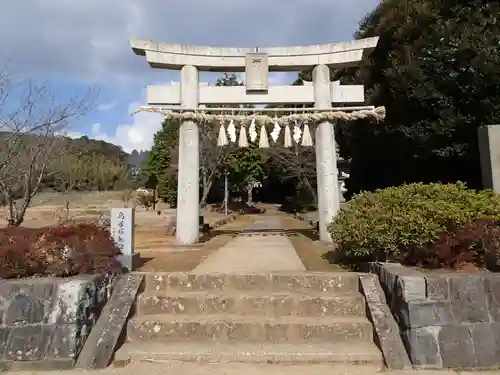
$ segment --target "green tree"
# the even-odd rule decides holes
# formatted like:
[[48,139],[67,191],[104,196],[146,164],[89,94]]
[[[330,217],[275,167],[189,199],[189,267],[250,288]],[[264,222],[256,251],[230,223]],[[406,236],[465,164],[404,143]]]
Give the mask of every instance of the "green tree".
[[228,172],[228,178],[231,189],[231,191],[237,194],[246,193],[246,198],[249,204],[252,204],[253,198],[253,189],[263,182],[267,176],[266,165],[268,158],[263,150],[254,145],[249,146],[251,147],[236,149],[227,156],[225,163],[225,166]]
[[[246,148],[239,148],[235,145],[229,145],[225,147],[226,151],[221,162],[221,167],[218,171],[223,171],[228,173],[228,179],[231,192],[240,196],[244,193],[248,203],[252,205],[254,188],[263,183],[267,176],[266,163],[268,159],[265,151],[252,144]],[[216,86],[242,86],[243,82],[238,80],[236,75],[225,73],[223,76],[218,78],[216,82]],[[246,108],[251,108],[251,105],[247,105]],[[231,106],[221,106],[225,108]]]
[[[352,157],[351,172],[348,187],[351,193],[415,181],[430,182],[435,181],[450,182],[461,180],[474,187],[480,187],[480,170],[477,140],[477,128],[482,125],[494,124],[500,122],[500,57],[498,39],[498,18],[500,7],[497,1],[486,2],[477,0],[456,1],[412,0],[386,0],[363,19],[355,38],[380,37],[378,46],[369,59],[356,69],[345,69],[333,72],[333,80],[340,79],[345,83],[364,83],[369,104],[386,106],[387,118],[382,124],[360,121],[341,125],[344,136],[339,142],[344,153]],[[307,76],[306,71],[300,78]]]
[[178,152],[179,126],[177,122],[166,119],[163,123],[161,128],[154,136],[153,146],[151,151],[148,156],[147,167],[147,176],[146,181],[152,178],[157,182],[157,186],[159,198],[172,205],[176,205],[177,195],[177,178],[178,162],[177,164]]
[[314,148],[305,148],[295,144],[293,148],[286,148],[280,145],[275,145],[271,148],[267,149],[266,152],[269,156],[269,163],[277,179],[283,184],[292,183],[295,185],[295,196],[289,197],[302,203],[310,203],[317,204],[316,179],[316,160]]

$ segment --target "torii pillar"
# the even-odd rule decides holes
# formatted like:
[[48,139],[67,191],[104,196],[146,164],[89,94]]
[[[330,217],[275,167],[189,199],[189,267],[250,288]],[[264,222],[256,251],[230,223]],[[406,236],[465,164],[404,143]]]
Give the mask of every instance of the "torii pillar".
[[[321,241],[328,242],[332,241],[330,234],[328,230],[328,225],[340,209],[340,194],[339,189],[334,124],[327,122],[322,122],[317,126],[315,135],[316,145],[316,160],[318,195],[318,206],[319,236]],[[328,66],[324,65],[317,65],[313,71],[313,80],[315,100],[315,106],[319,108],[331,108],[330,87],[330,71]]]
[[[199,105],[246,104],[314,104],[317,108],[326,110],[332,107],[332,103],[354,104],[364,103],[364,85],[342,85],[338,82],[330,82],[330,68],[355,66],[376,47],[379,38],[375,37],[346,42],[307,46],[266,48],[218,48],[157,43],[146,41],[133,40],[131,44],[135,53],[146,57],[152,68],[181,70],[181,84],[148,86],[148,104],[153,105],[179,105],[187,109],[197,109]],[[180,125],[177,221],[176,241],[183,245],[196,244],[199,235],[199,136],[197,124],[192,121],[185,121]],[[316,127],[316,141],[319,229],[321,241],[332,242],[328,226],[340,208],[340,200],[334,131],[334,125],[325,121]],[[313,68],[313,84],[305,82],[304,86],[268,86],[268,72],[273,71],[301,71]],[[217,87],[199,83],[198,71],[229,72],[245,72],[245,86]]]
[[[199,135],[198,124],[192,121],[185,121],[180,124],[179,139],[179,154],[176,221],[176,239],[179,244],[183,245],[194,244],[198,242],[199,236]],[[198,108],[198,88],[199,76],[197,68],[190,65],[185,65],[181,71],[181,106],[187,108]]]

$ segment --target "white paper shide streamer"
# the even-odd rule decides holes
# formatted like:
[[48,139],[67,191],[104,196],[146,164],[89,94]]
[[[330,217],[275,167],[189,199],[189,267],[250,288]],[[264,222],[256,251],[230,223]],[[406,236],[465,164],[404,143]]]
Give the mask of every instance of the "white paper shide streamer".
[[246,129],[244,125],[241,125],[240,129],[238,146],[242,148],[244,148],[248,147],[248,142]]
[[302,131],[299,126],[296,120],[295,125],[293,131],[293,139],[297,144],[300,143],[302,135]]
[[[262,123],[260,130],[260,135],[257,131],[256,119],[252,119],[249,126],[248,133],[245,125],[245,121],[239,121],[239,136],[237,136],[237,130],[235,122],[232,118],[226,130],[225,123],[226,119],[221,121],[218,135],[217,144],[220,148],[231,143],[237,143],[240,148],[245,148],[249,146],[249,139],[254,144],[259,137],[258,144],[260,148],[266,148],[270,147],[266,124]],[[284,147],[289,148],[293,147],[293,143],[299,144],[304,147],[309,147],[313,146],[313,141],[310,128],[306,120],[302,129],[298,121],[295,122],[292,133],[289,123],[284,124]],[[277,143],[282,129],[277,119],[275,117],[274,126],[270,134],[271,139],[275,144]]]
[[305,147],[309,147],[313,146],[313,143],[311,133],[308,125],[307,122],[305,122],[303,132],[301,145]]
[[256,123],[255,119],[252,119],[249,129],[250,142],[255,143],[256,140],[258,136],[258,134],[256,130]]
[[262,124],[260,133],[259,142],[259,148],[269,148],[269,144],[268,137],[266,129],[265,124]]
[[233,119],[231,120],[229,125],[227,129],[228,134],[229,138],[229,140],[233,143],[237,142],[236,141],[236,130]]
[[218,141],[217,143],[219,147],[225,146],[229,144],[228,140],[225,127],[224,126],[224,121],[221,121],[218,137]]
[[281,128],[278,123],[277,118],[274,123],[274,127],[273,130],[270,135],[275,144],[276,143],[279,137],[279,135],[281,131]]
[[290,148],[293,146],[292,143],[292,139],[291,132],[289,124],[286,124],[285,128],[284,139],[284,147],[286,148]]

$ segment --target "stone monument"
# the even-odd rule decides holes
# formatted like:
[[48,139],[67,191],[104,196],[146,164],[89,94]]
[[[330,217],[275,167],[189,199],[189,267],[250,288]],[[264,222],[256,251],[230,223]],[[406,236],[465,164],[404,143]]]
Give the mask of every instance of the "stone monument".
[[134,224],[135,212],[134,208],[112,208],[110,221],[111,223],[111,236],[122,253],[120,257],[120,261],[123,267],[125,267],[130,273],[133,269],[134,247]]
[[[364,85],[341,85],[339,81],[330,82],[330,68],[347,67],[359,64],[377,45],[378,37],[340,43],[306,46],[266,48],[218,48],[173,44],[155,43],[150,41],[132,40],[131,45],[135,53],[145,57],[151,67],[161,69],[181,70],[181,84],[148,86],[148,105],[159,106],[144,109],[156,112],[164,105],[167,114],[175,109],[180,113],[179,162],[176,238],[179,244],[191,245],[197,242],[199,235],[198,221],[199,211],[199,137],[197,121],[208,118],[203,107],[203,114],[198,114],[200,106],[216,105],[301,104],[315,104],[313,111],[330,113],[324,116],[310,116],[315,122],[315,131],[317,170],[319,229],[321,241],[332,242],[327,227],[340,208],[337,160],[335,149],[334,126],[331,119],[354,120],[372,115],[379,118],[384,116],[373,113],[374,107],[342,107],[336,109],[343,111],[359,111],[358,116],[345,116],[345,112],[333,112],[332,104],[349,105],[364,103]],[[199,71],[228,72],[245,72],[245,86],[217,87],[199,82]],[[278,85],[268,85],[268,73],[276,71],[301,71],[313,69],[313,82],[307,82],[302,86]],[[267,148],[267,135],[261,129],[261,137],[265,134],[266,140],[258,144]],[[193,112],[193,116],[183,116],[182,111]],[[234,142],[234,130],[230,138]]]

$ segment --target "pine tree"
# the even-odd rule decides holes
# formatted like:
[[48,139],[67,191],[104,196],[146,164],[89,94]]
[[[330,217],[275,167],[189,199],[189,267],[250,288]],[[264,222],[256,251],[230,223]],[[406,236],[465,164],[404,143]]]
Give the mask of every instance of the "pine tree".
[[380,36],[378,46],[369,59],[356,69],[346,69],[334,72],[332,79],[339,79],[344,83],[364,83],[369,104],[386,106],[387,119],[379,125],[365,120],[341,125],[345,137],[344,150],[352,157],[351,174],[348,187],[351,192],[367,190],[414,181],[465,181],[472,187],[480,187],[480,166],[476,132],[479,126],[500,123],[500,46],[498,37],[500,6],[498,1],[458,0],[385,0],[361,22],[356,38]]

